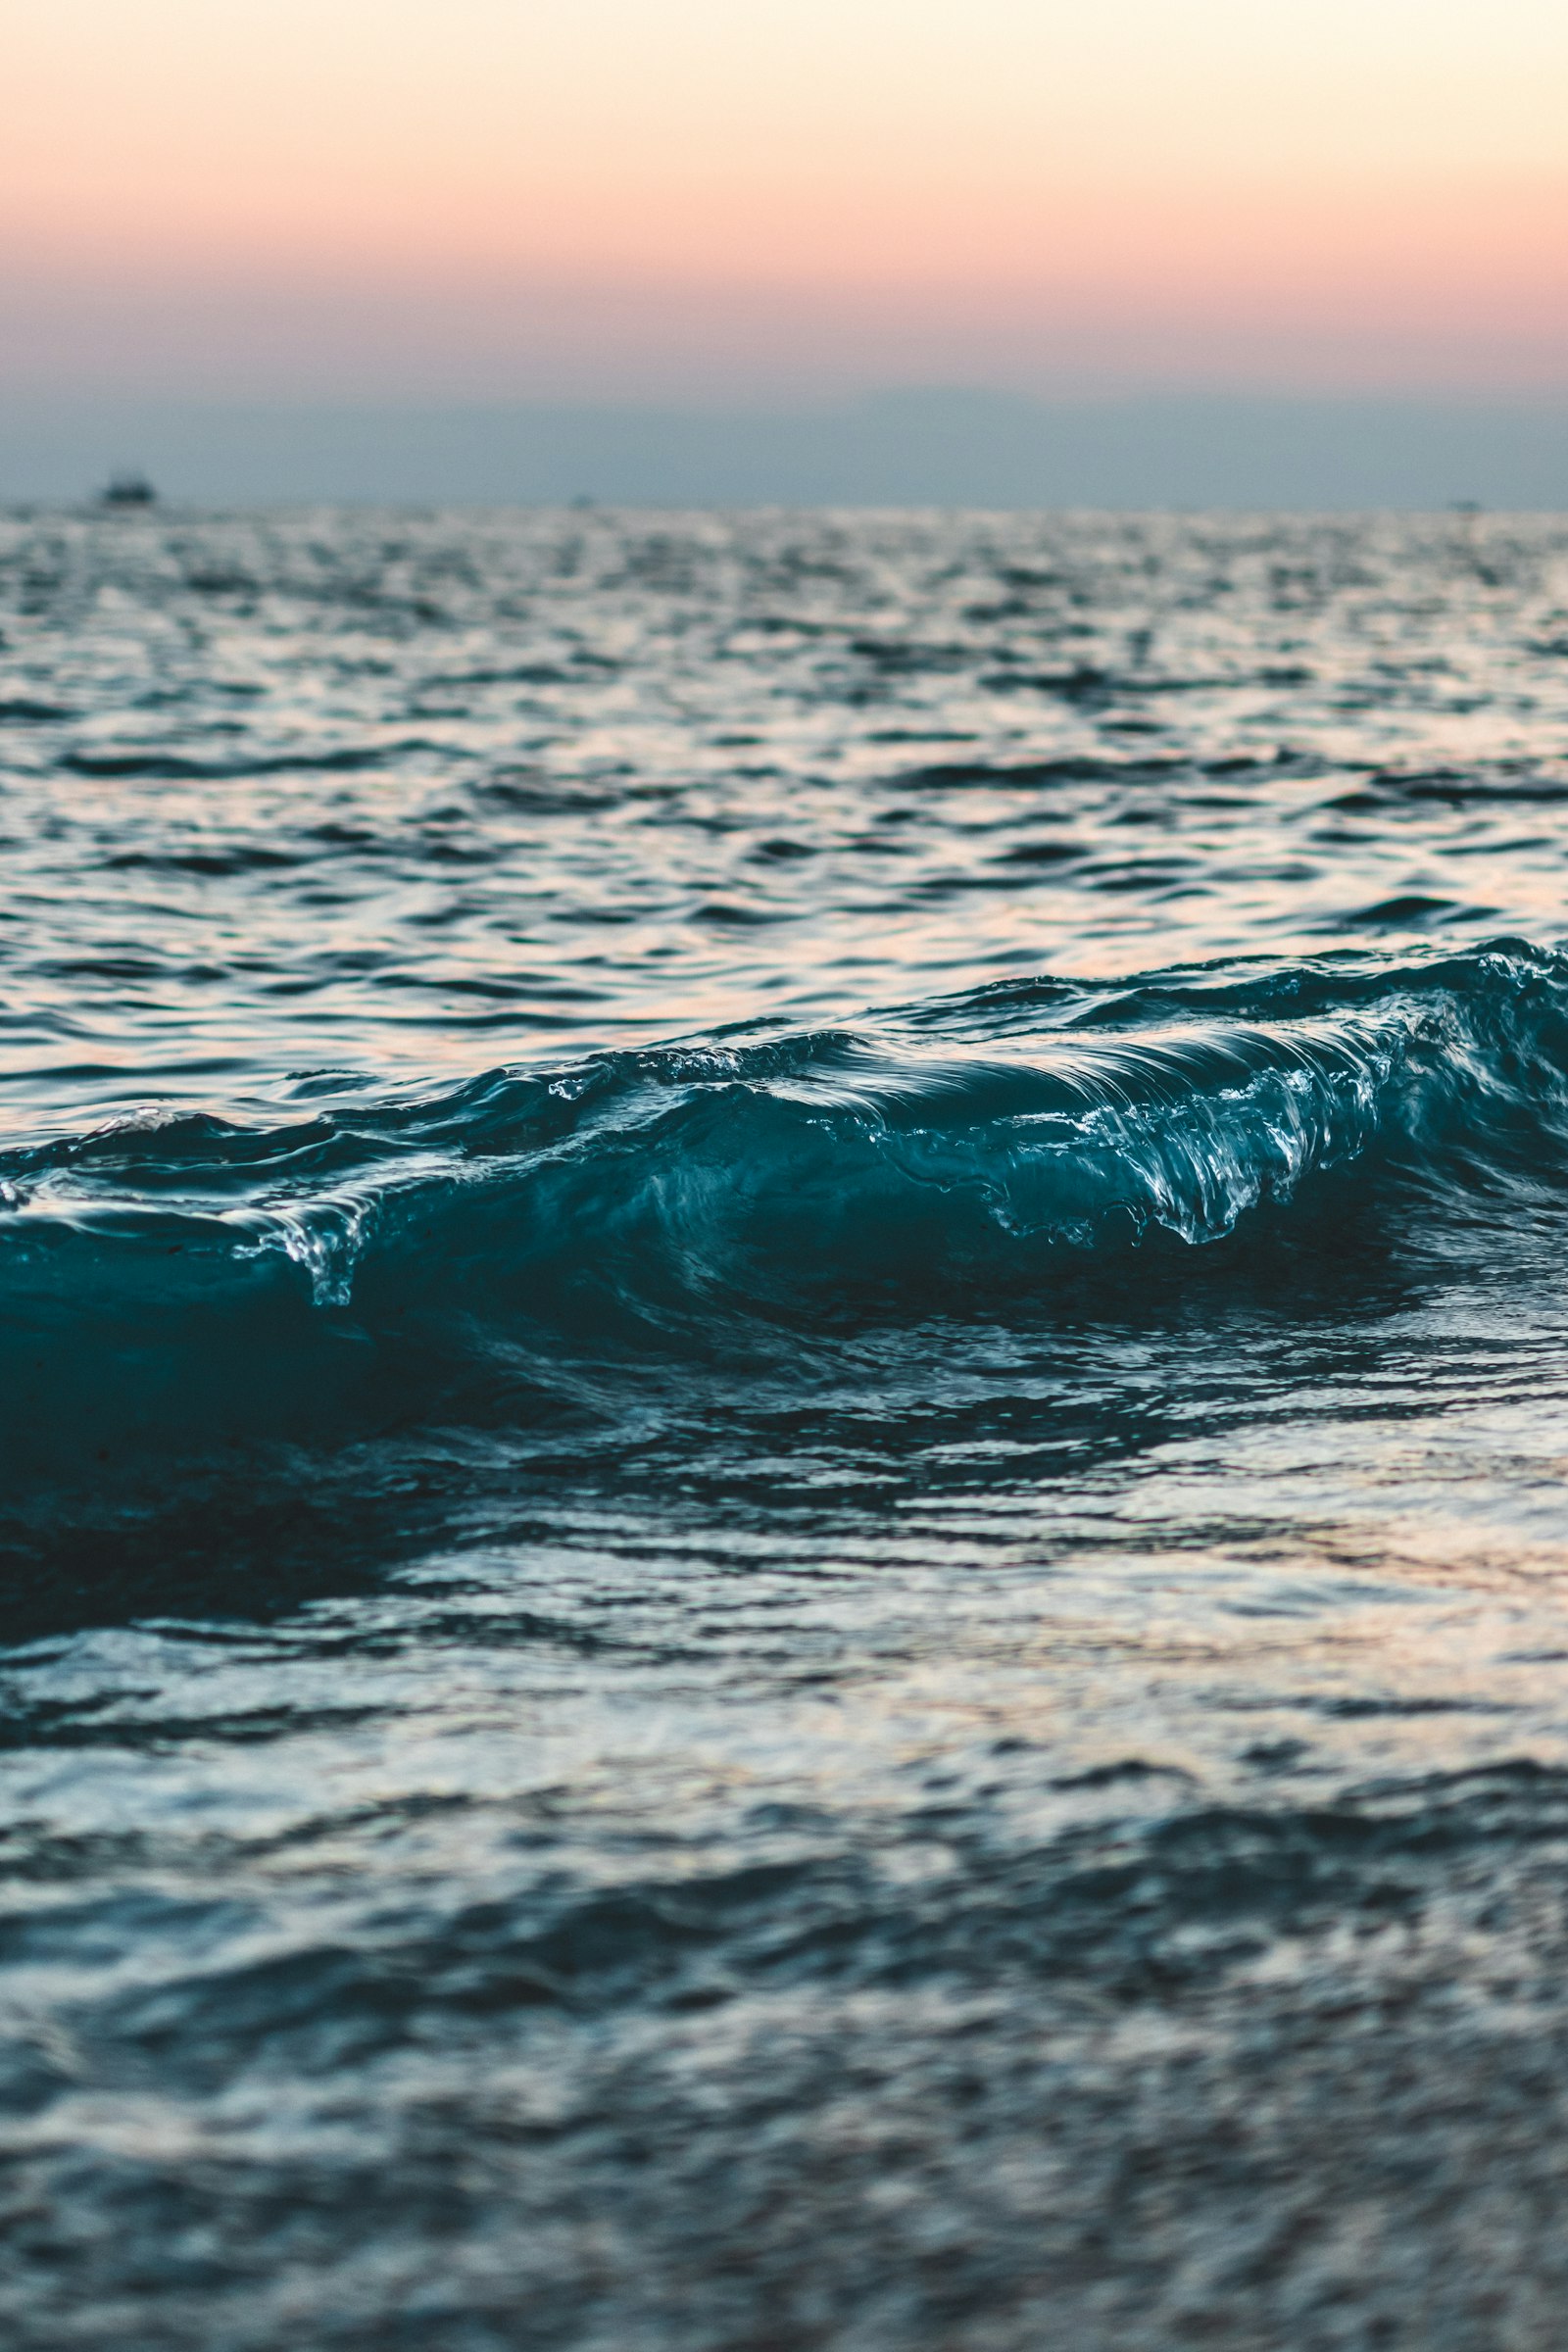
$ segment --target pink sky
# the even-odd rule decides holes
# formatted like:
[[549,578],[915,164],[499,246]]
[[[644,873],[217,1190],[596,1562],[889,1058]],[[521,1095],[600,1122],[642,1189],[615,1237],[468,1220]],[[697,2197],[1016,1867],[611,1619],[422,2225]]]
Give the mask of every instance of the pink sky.
[[1311,11],[1252,0],[52,0],[0,21],[0,379],[15,385],[406,397],[790,395],[899,381],[1494,390],[1568,387],[1568,9],[1540,0],[1317,0]]

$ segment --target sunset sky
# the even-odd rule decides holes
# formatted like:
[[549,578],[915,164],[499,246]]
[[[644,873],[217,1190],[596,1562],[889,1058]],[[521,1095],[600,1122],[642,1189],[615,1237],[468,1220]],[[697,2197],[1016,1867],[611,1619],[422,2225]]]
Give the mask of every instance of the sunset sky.
[[1544,0],[0,0],[0,379],[12,385],[387,397],[748,397],[924,381],[1051,388],[1176,385],[1310,390],[1540,391],[1568,385],[1568,6]]

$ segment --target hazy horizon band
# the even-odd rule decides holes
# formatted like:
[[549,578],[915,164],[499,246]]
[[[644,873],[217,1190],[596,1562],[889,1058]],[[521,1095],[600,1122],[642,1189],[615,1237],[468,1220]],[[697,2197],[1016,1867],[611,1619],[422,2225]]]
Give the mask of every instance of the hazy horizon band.
[[48,398],[0,392],[0,503],[74,503],[95,494],[115,470],[145,472],[168,501],[209,507],[352,503],[475,506],[564,504],[579,498],[642,507],[850,506],[1064,509],[1436,510],[1465,502],[1504,511],[1568,510],[1568,401],[1553,397],[1474,400],[1172,393],[1048,400],[965,388],[905,387],[856,398],[760,402],[584,402],[242,401],[106,393]]

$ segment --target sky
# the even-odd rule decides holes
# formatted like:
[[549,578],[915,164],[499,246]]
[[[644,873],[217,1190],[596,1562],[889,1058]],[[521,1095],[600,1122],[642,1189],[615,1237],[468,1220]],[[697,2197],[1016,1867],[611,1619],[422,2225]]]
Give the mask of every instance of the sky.
[[979,386],[1055,396],[1160,390],[1490,398],[1568,392],[1568,5],[1552,0],[0,0],[0,391],[294,400],[739,402],[839,399],[897,385]]

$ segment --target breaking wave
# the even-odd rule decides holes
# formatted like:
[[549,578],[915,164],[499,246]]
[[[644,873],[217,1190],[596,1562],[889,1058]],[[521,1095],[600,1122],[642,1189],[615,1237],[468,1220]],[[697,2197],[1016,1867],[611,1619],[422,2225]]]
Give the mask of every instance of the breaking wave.
[[1169,1260],[1314,1214],[1313,1247],[1332,1255],[1358,1222],[1381,1217],[1402,1233],[1554,1191],[1568,1166],[1568,967],[1556,956],[1508,941],[1470,954],[1400,963],[1371,958],[1158,975],[1114,987],[1029,980],[915,1007],[865,1029],[755,1036],[593,1056],[557,1069],[497,1069],[444,1095],[347,1096],[262,1128],[204,1114],[149,1112],[0,1157],[0,1255],[10,1446],[21,1462],[168,1442],[333,1441],[368,1426],[492,1411],[497,1382],[516,1398],[565,1378],[573,1365],[684,1359],[916,1315],[995,1320],[1040,1315],[1098,1269],[1115,1276],[1124,1312],[1137,1252]]

